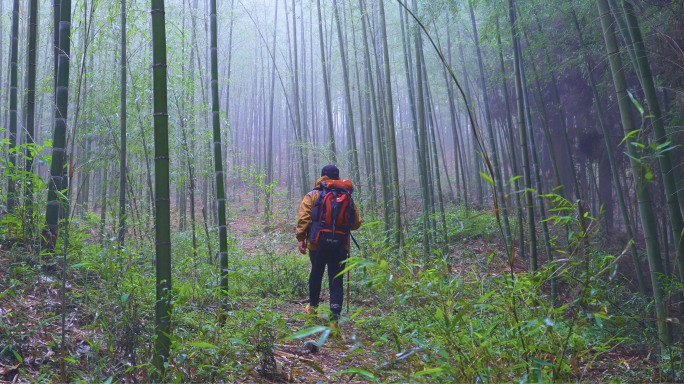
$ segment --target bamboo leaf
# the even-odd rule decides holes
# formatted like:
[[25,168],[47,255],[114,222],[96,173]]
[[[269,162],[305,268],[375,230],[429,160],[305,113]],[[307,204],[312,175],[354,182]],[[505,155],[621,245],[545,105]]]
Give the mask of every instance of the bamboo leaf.
[[628,94],[632,102],[639,111],[641,116],[643,117],[644,115],[644,109],[641,104],[637,101],[633,94],[629,91],[627,91]]
[[298,332],[293,335],[287,337],[286,340],[302,339],[315,334],[323,332],[328,329],[327,327],[323,326],[315,326],[313,327],[307,328],[302,330]]
[[486,180],[489,184],[493,186],[494,184],[494,180],[488,175],[482,172],[479,172],[482,178]]
[[619,145],[621,145],[627,140],[630,138],[632,138],[641,130],[637,129],[630,132],[626,135],[624,136]]
[[376,379],[376,378],[371,372],[358,368],[349,368],[338,373],[341,374],[356,374],[360,375],[369,379]]
[[325,373],[323,369],[318,365],[312,361],[307,360],[303,360],[305,363],[318,372],[322,374],[324,374]]
[[240,339],[234,338],[229,338],[228,341],[244,346],[250,346],[246,342]]
[[420,371],[414,374],[413,376],[418,377],[422,376],[429,375],[441,372],[444,369],[440,367],[436,368],[433,368]]

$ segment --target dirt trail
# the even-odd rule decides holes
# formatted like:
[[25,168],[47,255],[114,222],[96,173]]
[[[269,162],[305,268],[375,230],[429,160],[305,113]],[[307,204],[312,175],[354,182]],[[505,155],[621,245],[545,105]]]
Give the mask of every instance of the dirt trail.
[[[320,334],[313,335],[305,339],[281,340],[276,347],[274,357],[278,366],[278,375],[273,381],[301,382],[303,383],[340,381],[340,376],[334,374],[349,368],[365,366],[370,363],[369,357],[363,354],[364,347],[372,341],[363,339],[359,331],[347,318],[347,314],[343,311],[343,319],[340,323],[341,338],[330,336],[317,353],[311,353],[301,348],[305,340],[318,341]],[[228,224],[232,235],[238,239],[238,246],[249,256],[253,256],[264,247],[260,244],[267,237],[276,234],[283,236],[283,240],[275,244],[275,253],[296,252],[295,231],[295,207],[291,207],[290,214],[281,214],[274,220],[273,231],[264,231],[263,206],[255,213],[251,193],[242,191],[237,200],[229,201],[229,210],[232,214]],[[275,310],[279,311],[287,321],[289,330],[301,330],[318,325],[329,326],[326,314],[320,314],[315,318],[304,316],[305,303],[291,303],[277,306]],[[357,375],[350,381],[348,375],[344,375],[344,382],[366,382]],[[327,292],[322,292],[322,307],[328,304],[329,296]],[[263,375],[254,376],[255,380],[264,381]],[[353,301],[352,308],[364,303]],[[282,207],[277,207],[279,212],[287,211]]]
[[[280,213],[271,220],[272,224],[270,229],[266,229],[265,224],[263,203],[258,205],[258,210],[255,210],[251,191],[234,191],[238,194],[227,202],[229,215],[227,224],[229,229],[229,235],[237,239],[237,246],[243,250],[248,256],[253,256],[262,249],[264,241],[274,248],[273,251],[277,253],[296,251],[296,243],[294,238],[296,217],[294,215],[295,206],[285,206],[281,204],[275,207],[275,211]],[[272,242],[274,235],[279,237],[280,241]]]

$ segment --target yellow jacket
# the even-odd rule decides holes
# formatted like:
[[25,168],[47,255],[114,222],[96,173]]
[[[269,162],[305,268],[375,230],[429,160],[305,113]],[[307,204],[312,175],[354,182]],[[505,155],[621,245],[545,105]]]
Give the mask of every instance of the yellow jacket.
[[[314,205],[319,196],[321,183],[323,181],[329,180],[329,176],[323,176],[316,180],[314,189],[305,195],[300,205],[296,230],[296,237],[298,241],[306,241],[308,250],[316,250],[316,246],[309,241],[309,230],[312,222],[311,215]],[[352,231],[358,229],[362,223],[362,219],[355,204],[354,205],[355,217],[351,227]],[[346,244],[344,249],[349,250],[349,244]]]

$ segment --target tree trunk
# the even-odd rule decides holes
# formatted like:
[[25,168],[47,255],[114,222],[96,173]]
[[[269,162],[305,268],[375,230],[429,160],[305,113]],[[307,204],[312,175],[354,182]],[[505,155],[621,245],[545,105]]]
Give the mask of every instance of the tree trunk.
[[[19,0],[13,0],[11,35],[10,64],[10,83],[9,106],[9,135],[10,141],[9,146],[10,150],[17,146],[17,123],[18,113],[17,109],[18,75],[18,44],[19,22]],[[16,154],[10,152],[8,156],[11,167],[8,175],[7,206],[8,212],[13,212],[18,202],[14,177],[16,174]]]
[[482,91],[486,126],[489,139],[492,166],[495,176],[493,185],[495,197],[498,201],[498,206],[503,218],[505,243],[508,248],[511,243],[511,235],[510,226],[506,209],[506,203],[503,191],[503,182],[499,162],[499,156],[497,149],[490,109],[489,96],[487,91],[487,87],[483,61],[480,46],[477,27],[473,7],[472,0],[469,0],[470,15],[474,38],[478,62],[478,66],[480,77],[480,84]]
[[126,43],[126,0],[121,0],[121,50],[120,63],[121,67],[120,92],[120,167],[119,194],[119,220],[118,241],[119,247],[124,247],[126,228],[126,179],[127,143],[126,126],[127,122],[126,101],[126,64],[127,60]]
[[496,20],[496,28],[499,64],[501,69],[503,85],[503,94],[506,110],[506,128],[509,138],[508,142],[510,143],[509,149],[510,155],[509,159],[515,179],[513,182],[515,191],[516,212],[517,212],[518,246],[521,259],[525,257],[524,236],[524,220],[522,200],[520,195],[521,187],[519,177],[520,173],[519,169],[518,158],[514,142],[515,140],[515,135],[510,104],[509,97],[505,66],[503,58],[503,51],[500,33],[500,27],[498,17]]
[[[429,188],[428,175],[428,166],[426,163],[429,161],[427,149],[427,132],[425,111],[424,88],[424,84],[420,50],[422,50],[422,45],[421,32],[416,25],[414,29],[414,34],[416,53],[416,66],[415,70],[416,78],[416,103],[418,134],[418,158],[424,160],[419,162],[419,173],[423,204],[422,211],[423,228],[423,256],[427,258],[431,253],[431,236],[430,215],[431,207],[430,198],[431,192]],[[417,4],[415,0],[413,1],[414,12],[417,12]]]
[[394,232],[395,245],[398,249],[402,246],[401,216],[398,166],[396,148],[396,137],[394,121],[394,108],[391,84],[391,76],[387,38],[387,31],[385,19],[384,0],[380,0],[379,3],[381,29],[382,33],[382,40],[384,56],[386,97],[387,121],[386,131],[387,135],[387,143],[389,147],[389,162],[391,177],[391,182],[393,189]]
[[46,222],[49,233],[45,234],[48,249],[52,250],[56,242],[61,208],[68,203],[60,192],[67,188],[67,179],[64,175],[65,163],[68,97],[69,73],[71,38],[71,0],[62,0],[59,8],[60,12],[59,30],[58,65],[55,93],[56,106],[53,139],[52,161],[50,174],[46,213]]
[[370,51],[368,41],[373,36],[368,36],[369,20],[365,5],[364,0],[359,0],[359,7],[361,15],[363,36],[364,54],[364,60],[367,71],[366,75],[370,90],[370,94],[373,116],[373,127],[375,134],[375,144],[379,165],[381,180],[381,191],[383,199],[383,212],[384,216],[385,230],[389,230],[388,220],[389,216],[389,199],[387,175],[385,171],[387,167],[384,154],[385,150],[382,137],[382,111],[378,104],[379,95],[381,92],[379,88],[376,88],[376,80],[373,75]]
[[525,114],[523,95],[522,72],[522,59],[520,58],[519,41],[516,23],[515,0],[508,0],[509,6],[509,13],[511,29],[511,33],[513,44],[515,81],[518,110],[517,114],[522,155],[524,180],[526,191],[525,195],[527,208],[527,225],[529,233],[530,245],[530,268],[533,272],[537,270],[537,245],[535,225],[533,196],[532,195],[532,183],[530,165],[530,161]]
[[153,381],[158,382],[163,378],[166,364],[169,358],[171,327],[171,316],[172,308],[170,295],[172,286],[171,275],[170,199],[169,192],[169,165],[168,122],[167,89],[167,57],[165,22],[164,0],[151,0],[153,62],[153,90],[155,170],[154,175],[155,181],[156,277],[155,330],[155,343]]
[[216,0],[210,0],[211,8],[210,12],[211,30],[211,41],[210,45],[211,55],[211,83],[212,105],[213,140],[214,162],[216,193],[218,213],[219,247],[220,281],[222,300],[222,307],[227,310],[228,276],[228,261],[227,238],[226,215],[226,203],[224,187],[224,177],[222,165],[222,144],[220,126],[219,97],[218,88],[218,63],[217,40],[217,23]]
[[[625,226],[627,235],[630,240],[630,252],[634,266],[638,284],[642,294],[646,295],[647,291],[646,284],[642,270],[641,263],[634,235],[633,225],[629,213],[621,185],[619,172],[614,153],[613,144],[610,139],[611,133],[605,119],[605,115],[599,94],[597,84],[592,73],[593,63],[589,63],[589,58],[585,56],[584,61],[585,67],[594,98],[594,101],[601,129],[606,147],[606,155],[610,164],[610,169],[620,209]],[[585,46],[584,40],[575,11],[571,8],[571,15],[573,19],[573,24],[578,35],[579,41],[581,46]]]
[[320,0],[317,0],[319,38],[322,70],[325,96],[326,112],[331,152],[330,156],[333,163],[337,162],[336,158],[337,154],[334,131],[333,118],[329,85],[328,78],[323,30],[323,23]]
[[[356,144],[356,138],[353,111],[353,105],[352,105],[349,75],[347,58],[342,30],[341,22],[337,5],[336,3],[332,5],[337,27],[338,45],[340,52],[344,84],[346,108],[345,107],[347,121],[348,143],[348,150],[351,151],[351,164],[352,168],[351,173],[355,182],[359,183],[361,182],[359,170],[359,165],[358,154]],[[361,190],[357,184],[356,191]]]
[[659,162],[666,197],[667,205],[677,256],[680,278],[680,282],[684,282],[684,222],[682,216],[682,207],[679,206],[678,193],[681,193],[682,182],[677,183],[675,170],[673,166],[673,153],[669,150],[672,146],[672,142],[664,127],[663,117],[658,100],[647,53],[633,5],[629,2],[623,0],[622,3],[630,36],[633,42],[633,47],[637,61],[637,68],[642,85],[648,108],[648,115],[652,116],[651,121],[655,140],[658,146],[657,155]]
[[[295,0],[292,0],[292,10],[293,32],[293,36],[292,40],[293,44],[293,63],[294,77],[293,81],[294,95],[294,108],[297,139],[300,143],[304,142],[302,119],[300,110],[301,100],[299,94],[299,79],[298,56],[297,42],[296,21],[296,13]],[[309,189],[308,170],[309,165],[308,160],[307,149],[300,145],[297,149],[299,155],[300,171],[300,186],[302,194],[307,193]]]
[[[270,87],[269,120],[267,152],[267,176],[266,178],[267,184],[265,208],[266,222],[266,229],[270,230],[270,219],[272,215],[272,200],[274,175],[273,164],[273,150],[274,114],[275,76],[276,78],[276,57],[273,53],[272,58],[271,78]],[[273,38],[273,45],[272,52],[276,51],[277,35],[278,5],[278,0],[276,0],[275,7]]]
[[626,146],[629,155],[643,230],[647,249],[658,329],[658,334],[662,353],[671,340],[670,324],[666,321],[668,316],[667,312],[665,293],[660,279],[664,272],[659,245],[654,213],[652,207],[648,186],[644,179],[644,169],[639,160],[640,156],[637,152],[633,135],[635,126],[631,109],[631,102],[627,93],[626,82],[615,36],[613,22],[607,0],[596,0],[602,28],[608,58],[619,106],[621,119],[626,139]]

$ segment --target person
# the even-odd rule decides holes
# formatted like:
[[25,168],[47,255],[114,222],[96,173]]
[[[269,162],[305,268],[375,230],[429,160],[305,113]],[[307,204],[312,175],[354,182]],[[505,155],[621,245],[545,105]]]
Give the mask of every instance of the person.
[[[344,269],[343,265],[349,254],[349,238],[342,247],[330,250],[322,251],[317,250],[317,246],[310,241],[309,237],[312,221],[311,213],[322,190],[321,183],[327,180],[339,180],[339,169],[333,165],[326,165],[322,169],[320,178],[316,180],[314,189],[305,195],[300,205],[296,230],[296,237],[298,241],[299,251],[305,255],[308,248],[311,265],[311,271],[309,279],[309,303],[306,308],[307,314],[314,314],[318,306],[322,280],[327,265],[328,271],[328,278],[330,289],[330,308],[333,321],[337,321],[341,313],[343,301],[343,276],[335,277]],[[354,217],[350,230],[356,230],[362,225],[362,219],[354,203]]]

